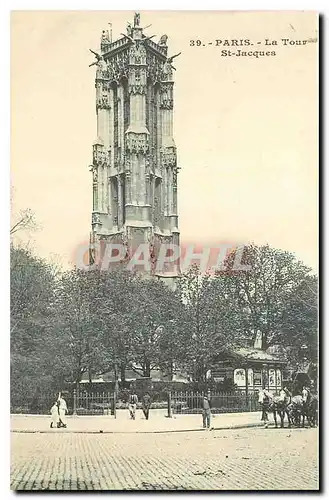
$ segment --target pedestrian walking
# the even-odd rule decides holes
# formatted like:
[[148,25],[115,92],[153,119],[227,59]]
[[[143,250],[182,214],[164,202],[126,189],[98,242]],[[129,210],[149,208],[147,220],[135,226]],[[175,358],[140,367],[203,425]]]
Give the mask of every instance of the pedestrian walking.
[[51,417],[51,419],[50,428],[55,428],[59,427],[59,406],[58,402],[59,401],[55,402],[50,411]]
[[143,396],[142,401],[142,407],[145,418],[147,421],[149,418],[149,413],[151,405],[151,398],[148,392]]
[[136,411],[138,400],[138,398],[134,391],[133,391],[130,396],[129,399],[129,405],[128,405],[130,416],[131,419],[135,420]]
[[66,428],[67,427],[66,420],[66,415],[67,411],[68,411],[66,402],[64,398],[60,395],[58,399],[59,420],[59,427],[62,427]]
[[211,414],[210,401],[209,401],[207,396],[204,396],[202,402],[202,410],[203,424],[203,428],[211,429],[210,428],[211,418]]
[[272,397],[271,395],[265,388],[260,391],[259,396],[259,400],[258,400],[261,405],[262,411],[261,421],[265,422],[264,423],[264,427],[267,428],[269,419],[268,418],[268,414],[270,406],[270,401],[271,403]]

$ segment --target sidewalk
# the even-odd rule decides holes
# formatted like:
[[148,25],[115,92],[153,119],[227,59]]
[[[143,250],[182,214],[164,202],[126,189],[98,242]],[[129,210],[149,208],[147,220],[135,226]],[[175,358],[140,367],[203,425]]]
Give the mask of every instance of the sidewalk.
[[[128,410],[118,410],[116,419],[112,416],[67,416],[67,429],[50,429],[50,416],[40,415],[11,415],[11,432],[31,433],[35,432],[44,433],[154,433],[183,432],[192,431],[203,431],[202,422],[202,415],[175,415],[171,418],[166,418],[166,412],[161,413],[157,412],[150,412],[150,419],[146,421],[141,410],[136,411],[136,420],[129,419]],[[211,427],[215,430],[219,430],[262,426],[260,419],[260,412],[247,412],[243,413],[217,414],[212,416]]]

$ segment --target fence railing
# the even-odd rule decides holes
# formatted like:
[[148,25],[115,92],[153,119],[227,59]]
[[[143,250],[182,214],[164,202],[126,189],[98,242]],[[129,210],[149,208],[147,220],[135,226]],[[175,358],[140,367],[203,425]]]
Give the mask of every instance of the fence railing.
[[[91,392],[83,391],[76,393],[74,391],[73,400],[73,412],[79,415],[95,415],[114,414],[114,404],[115,398],[113,392]],[[118,407],[118,402],[115,406]]]
[[[151,408],[167,410],[169,417],[173,414],[197,414],[202,412],[203,400],[205,393],[209,399],[212,413],[226,413],[259,411],[258,396],[257,392],[246,393],[242,391],[228,392],[223,392],[207,391],[206,393],[189,391],[181,392],[175,391],[162,393],[160,398],[158,393],[153,394],[150,390],[152,404]],[[116,409],[122,409],[127,408],[127,403],[128,399],[119,396],[116,401],[114,391],[104,392],[73,391],[72,393],[65,395],[69,412],[69,414],[82,415],[115,415],[114,405]],[[49,414],[50,409],[54,402],[53,398],[49,398],[49,396],[38,396],[40,397],[25,400],[20,404],[16,401],[11,403],[11,413],[24,413]],[[141,401],[137,407],[141,409]]]
[[259,410],[258,397],[258,393],[246,393],[241,391],[232,393],[228,393],[209,391],[205,393],[201,392],[171,392],[171,402],[173,413],[178,414],[186,414],[201,413],[203,405],[203,398],[205,394],[210,401],[210,405],[212,413],[227,413],[242,412],[255,411]]

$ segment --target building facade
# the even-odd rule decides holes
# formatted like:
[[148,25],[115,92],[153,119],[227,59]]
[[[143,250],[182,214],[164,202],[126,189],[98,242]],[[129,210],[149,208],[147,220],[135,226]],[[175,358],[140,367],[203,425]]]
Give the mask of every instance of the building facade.
[[235,351],[231,357],[227,355],[227,359],[218,363],[212,371],[212,377],[215,382],[222,382],[226,379],[229,380],[240,390],[252,392],[258,391],[263,388],[265,388],[272,392],[277,393],[281,390],[283,379],[283,370],[286,363],[285,361],[274,356],[259,349],[246,348],[242,348]]
[[284,370],[287,364],[285,357],[277,353],[269,352],[271,349],[265,350],[263,346],[263,336],[261,332],[257,331],[255,338],[253,347],[244,347],[238,348],[227,354],[226,358],[217,362],[211,371],[212,378],[216,382],[230,381],[233,386],[233,384],[240,390],[248,392],[256,392],[264,388],[274,393],[278,393],[283,388],[283,378]]
[[150,263],[153,268],[161,244],[179,244],[179,236],[177,206],[177,156],[173,133],[173,60],[176,56],[168,57],[167,35],[162,35],[156,43],[153,36],[147,36],[140,24],[140,15],[136,12],[133,23],[127,23],[126,34],[114,41],[108,31],[102,31],[100,51],[95,54],[96,77],[95,81],[96,93],[97,138],[93,146],[93,161],[91,167],[93,182],[93,198],[91,244],[91,263],[95,262],[94,246],[110,243],[124,245],[126,259],[141,245],[147,245]]

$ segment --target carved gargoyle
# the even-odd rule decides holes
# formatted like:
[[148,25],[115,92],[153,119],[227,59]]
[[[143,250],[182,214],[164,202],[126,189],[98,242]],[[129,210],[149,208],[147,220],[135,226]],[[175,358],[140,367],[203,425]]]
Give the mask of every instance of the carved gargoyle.
[[173,59],[177,57],[181,54],[181,52],[179,53],[174,55],[168,58],[167,59],[164,64],[163,71],[165,75],[169,75],[170,74],[172,69],[177,69],[172,66]]
[[106,63],[104,59],[101,55],[90,49],[89,49],[91,53],[93,53],[96,58],[96,61],[89,65],[89,67],[96,65],[102,70],[105,71],[107,67]]
[[91,49],[88,50],[96,57],[96,61],[90,65],[88,66],[90,67],[98,63],[102,58],[102,56]]
[[174,58],[178,57],[181,53],[181,52],[177,54],[175,54],[175,55],[168,58],[167,57],[167,61],[170,65],[171,64]]

